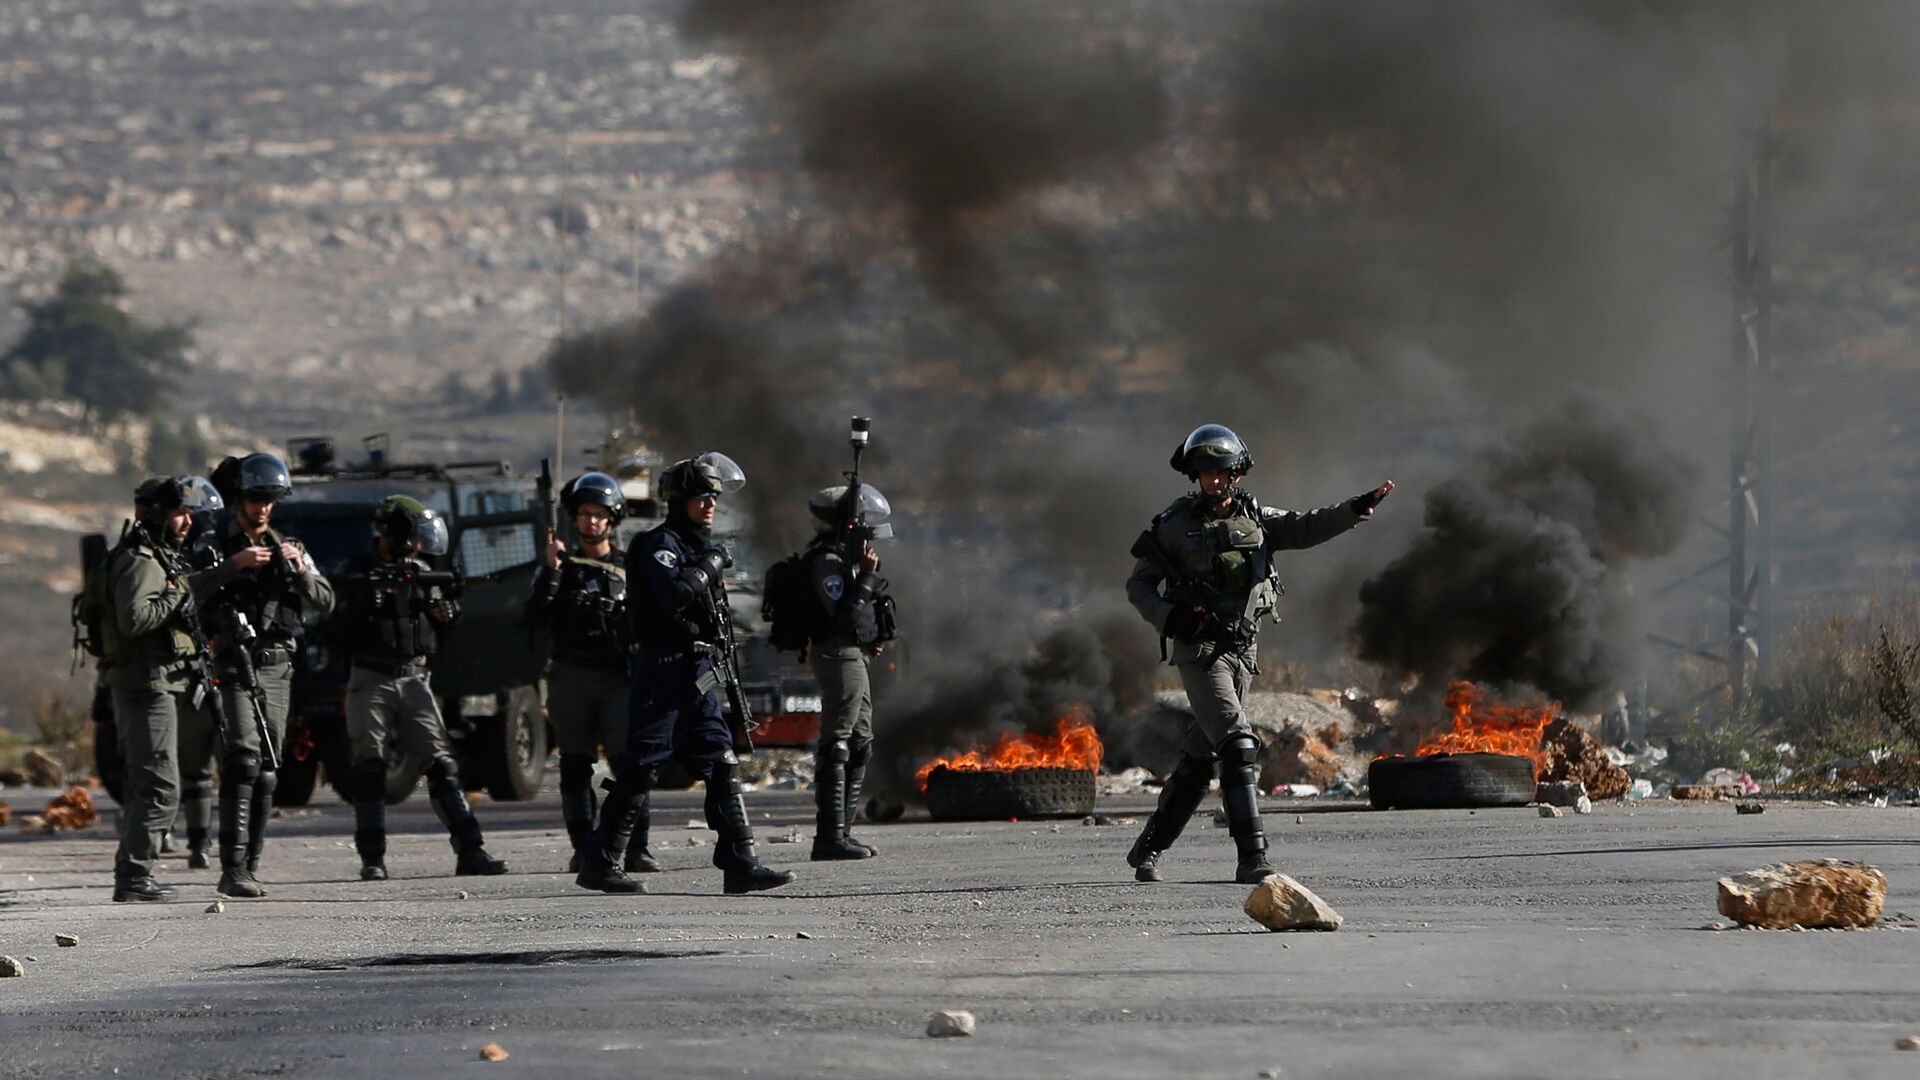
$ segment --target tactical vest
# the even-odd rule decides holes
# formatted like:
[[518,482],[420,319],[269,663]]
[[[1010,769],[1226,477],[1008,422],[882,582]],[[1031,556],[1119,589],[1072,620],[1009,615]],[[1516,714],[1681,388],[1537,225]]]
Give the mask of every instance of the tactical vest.
[[561,580],[554,601],[551,625],[556,658],[565,660],[625,658],[627,584],[622,552],[616,546],[604,560],[580,554],[568,554],[561,563]]
[[[195,654],[195,645],[180,616],[176,615],[163,626],[141,635],[129,637],[122,631],[114,592],[120,579],[136,568],[135,560],[144,559],[156,563],[168,584],[184,593],[188,590],[186,567],[177,556],[156,546],[141,529],[136,529],[110,554],[105,581],[108,610],[101,622],[103,642],[102,657],[105,664],[111,666],[166,666],[188,659]],[[185,603],[193,602],[188,594]]]
[[[369,556],[360,556],[349,570],[356,599],[353,622],[349,629],[349,648],[352,655],[402,660],[433,655],[437,650],[437,632],[427,612],[431,591],[398,581],[405,562],[384,563]],[[426,565],[415,562],[415,566],[424,570]]]
[[[304,600],[293,579],[300,571],[277,559],[266,566],[241,572],[216,595],[215,602],[243,613],[266,642],[286,643],[298,639],[304,631],[303,614]],[[221,527],[208,544],[222,561],[253,544],[237,526],[230,524]],[[262,536],[272,550],[277,551],[286,538],[270,528]]]
[[1230,515],[1223,518],[1208,518],[1203,502],[1196,496],[1185,497],[1153,520],[1156,529],[1162,521],[1184,514],[1199,523],[1197,544],[1186,544],[1179,550],[1188,576],[1202,585],[1189,596],[1173,589],[1166,598],[1179,603],[1200,603],[1224,615],[1257,620],[1275,613],[1280,586],[1266,546],[1259,505],[1249,494],[1239,496]]

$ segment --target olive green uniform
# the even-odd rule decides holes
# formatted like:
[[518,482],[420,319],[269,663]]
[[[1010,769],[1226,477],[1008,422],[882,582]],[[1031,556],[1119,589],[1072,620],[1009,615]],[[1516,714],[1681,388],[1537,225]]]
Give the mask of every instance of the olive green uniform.
[[158,550],[141,529],[132,540],[112,552],[106,569],[110,616],[103,621],[105,678],[111,692],[126,771],[122,835],[115,862],[115,884],[123,886],[151,878],[163,840],[179,807],[180,783],[176,742],[183,727],[211,730],[205,703],[195,705],[195,692],[212,692],[195,686],[188,667],[196,648],[184,625],[185,609],[192,603],[184,564],[172,550]]

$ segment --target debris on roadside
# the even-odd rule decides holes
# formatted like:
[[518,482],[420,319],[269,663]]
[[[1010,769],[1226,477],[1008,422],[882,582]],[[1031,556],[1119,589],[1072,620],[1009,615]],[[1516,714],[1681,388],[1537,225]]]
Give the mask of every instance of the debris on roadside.
[[225,906],[223,901],[215,901],[209,905],[204,909],[204,913],[209,914],[219,914],[225,912]]
[[1679,784],[1675,784],[1670,791],[1670,797],[1677,800],[1710,801],[1736,799],[1745,794],[1738,785]]
[[1797,928],[1863,928],[1875,925],[1884,911],[1888,879],[1879,869],[1863,863],[1826,859],[1775,864],[1718,881],[1718,911],[1743,925],[1774,929]]
[[466,890],[459,890],[456,894],[456,899],[464,901],[471,898],[471,894]]
[[1766,809],[1765,805],[1757,802],[1742,802],[1734,804],[1737,815],[1754,815],[1764,813]]
[[90,794],[86,788],[74,785],[48,804],[44,813],[45,827],[48,831],[81,829],[93,824],[98,816]]
[[480,1059],[492,1062],[505,1061],[511,1054],[497,1043],[489,1043],[482,1047],[479,1052]]
[[54,939],[57,946],[64,948],[74,947],[79,944],[79,940],[77,936],[65,933],[55,933]]
[[1285,874],[1276,874],[1262,880],[1250,894],[1244,906],[1246,914],[1269,929],[1277,931],[1336,931],[1344,922],[1344,918],[1303,885]]
[[1559,806],[1543,802],[1538,805],[1539,816],[1543,818],[1559,818],[1563,816],[1563,811]]
[[1894,1045],[1897,1050],[1908,1051],[1920,1051],[1920,1037],[1910,1036],[1905,1036],[1895,1041]]
[[976,1018],[968,1011],[937,1011],[930,1017],[927,1027],[927,1036],[935,1038],[972,1037],[976,1029]]
[[1536,789],[1534,802],[1544,805],[1562,808],[1573,807],[1579,799],[1587,797],[1588,793],[1584,783],[1575,780],[1541,782]]
[[1102,774],[1096,781],[1098,795],[1117,795],[1134,794],[1152,787],[1160,787],[1160,782],[1151,771],[1140,767],[1132,767],[1110,774]]
[[0,828],[10,824],[13,813],[11,806],[4,801],[0,801]]
[[0,955],[0,978],[23,977],[26,972],[23,964],[18,960],[10,956]]
[[1563,715],[1550,723],[1543,732],[1541,748],[1548,761],[1540,777],[1545,782],[1577,782],[1583,785],[1585,794],[1594,799],[1612,799],[1626,794],[1633,784],[1624,768],[1614,763],[1598,739],[1570,716]]
[[790,828],[787,832],[769,837],[769,843],[782,844],[795,844],[803,842],[806,838],[798,828]]
[[1591,799],[1587,796],[1583,794],[1576,799],[1573,808],[1576,814],[1585,815],[1590,815],[1593,811],[1593,805]]

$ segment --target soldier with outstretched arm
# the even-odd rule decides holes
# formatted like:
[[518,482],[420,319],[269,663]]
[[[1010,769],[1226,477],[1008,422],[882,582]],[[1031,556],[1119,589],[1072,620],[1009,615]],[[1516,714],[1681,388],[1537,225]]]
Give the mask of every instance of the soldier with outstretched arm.
[[1140,881],[1160,881],[1158,858],[1172,845],[1204,797],[1217,769],[1222,799],[1238,852],[1236,880],[1249,885],[1273,874],[1258,807],[1257,762],[1260,743],[1244,715],[1244,703],[1255,673],[1258,620],[1272,614],[1279,590],[1272,559],[1274,551],[1310,548],[1342,534],[1368,518],[1393,488],[1391,480],[1359,496],[1305,513],[1263,506],[1238,485],[1254,462],[1243,441],[1225,426],[1210,424],[1195,429],[1173,454],[1170,465],[1199,485],[1155,517],[1133,546],[1136,562],[1126,588],[1131,605],[1161,634],[1163,656],[1177,669],[1195,717],[1187,732],[1181,759],[1168,777],[1157,806],[1126,858]]

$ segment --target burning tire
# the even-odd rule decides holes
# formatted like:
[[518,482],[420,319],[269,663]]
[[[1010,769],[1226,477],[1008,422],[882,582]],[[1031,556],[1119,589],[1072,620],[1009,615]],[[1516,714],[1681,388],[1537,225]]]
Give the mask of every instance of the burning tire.
[[1005,820],[1011,818],[1083,817],[1092,812],[1096,794],[1096,774],[1094,770],[1062,767],[1034,767],[1004,770],[956,770],[939,765],[928,775],[926,793],[931,818],[944,821]]
[[1536,789],[1533,760],[1525,756],[1484,753],[1462,753],[1409,757],[1378,758],[1370,764],[1368,772],[1370,799],[1376,809],[1425,809],[1523,806],[1532,801]]

